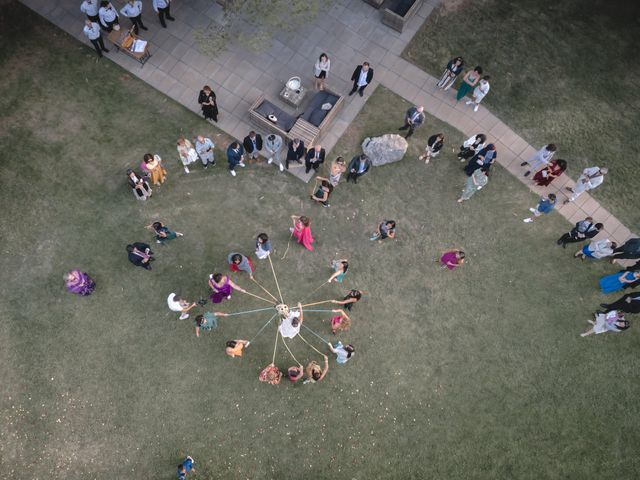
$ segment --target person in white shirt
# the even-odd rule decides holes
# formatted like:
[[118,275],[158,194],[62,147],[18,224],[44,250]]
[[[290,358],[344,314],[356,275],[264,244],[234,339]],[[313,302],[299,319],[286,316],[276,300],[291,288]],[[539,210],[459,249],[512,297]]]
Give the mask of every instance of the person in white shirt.
[[148,30],[143,24],[141,17],[142,9],[142,0],[128,0],[124,7],[120,11],[124,16],[129,18],[132,22],[135,34],[139,34],[139,29]]
[[87,15],[87,18],[93,22],[99,22],[99,17],[98,13],[99,9],[99,5],[98,0],[84,0],[80,6],[80,10]]
[[290,310],[287,316],[283,318],[278,328],[280,333],[283,338],[295,338],[300,331],[303,321],[303,313],[301,303],[298,303],[298,311]]
[[268,164],[272,164],[275,159],[278,166],[281,172],[284,171],[284,167],[281,161],[280,156],[280,152],[282,148],[283,142],[282,138],[279,135],[272,134],[268,135],[264,144],[266,154],[268,158]]
[[177,312],[181,312],[179,319],[183,320],[189,317],[188,311],[196,306],[196,303],[190,303],[186,300],[182,299],[177,295],[175,293],[171,293],[167,299],[167,303],[170,310]]
[[168,28],[165,22],[165,18],[171,21],[175,21],[175,18],[171,16],[170,11],[170,4],[171,0],[153,0],[153,8],[158,14],[160,22],[163,28]]
[[608,169],[595,166],[584,169],[573,188],[565,187],[572,195],[563,203],[566,204],[573,201],[584,192],[594,189],[603,183],[604,177],[607,173]]
[[349,95],[353,95],[357,91],[362,98],[363,92],[367,85],[371,83],[373,76],[373,70],[370,66],[368,62],[363,62],[363,64],[356,67],[352,75],[351,80],[354,82],[353,87],[349,94]]
[[613,242],[608,239],[604,239],[600,240],[593,240],[588,244],[574,254],[574,257],[583,259],[587,258],[602,259],[613,255],[614,251],[617,247],[617,243]]
[[[109,1],[103,0],[100,5],[101,5],[98,13],[101,27],[108,32],[110,32],[114,29],[114,25],[119,25],[119,15],[117,11]],[[120,28],[118,27],[116,30]]]
[[521,163],[521,166],[530,166],[529,170],[526,171],[524,175],[525,177],[529,175],[533,172],[537,172],[537,171],[549,166],[550,163],[557,149],[556,144],[551,143],[544,146],[533,155],[530,159],[526,161]]
[[195,147],[197,153],[205,169],[210,165],[215,166],[214,151],[215,146],[211,139],[203,136],[199,134],[196,138]]
[[93,45],[97,53],[99,58],[103,58],[102,52],[107,52],[108,54],[109,50],[105,48],[99,25],[98,24],[87,19],[85,22],[85,26],[83,30],[84,35],[88,38]]
[[326,53],[322,53],[319,57],[314,66],[314,75],[315,77],[314,86],[316,89],[323,90],[324,86],[325,80],[330,69],[331,62]]
[[478,112],[479,105],[483,98],[489,93],[490,87],[489,81],[491,77],[487,75],[482,78],[477,85],[474,90],[472,99],[466,102],[467,105],[474,104],[474,112]]

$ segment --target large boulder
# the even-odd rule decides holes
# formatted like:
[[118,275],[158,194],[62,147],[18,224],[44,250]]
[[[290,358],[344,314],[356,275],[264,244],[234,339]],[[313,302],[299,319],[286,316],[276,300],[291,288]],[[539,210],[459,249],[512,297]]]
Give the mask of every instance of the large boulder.
[[362,147],[363,152],[369,157],[372,162],[373,166],[378,166],[383,165],[401,160],[404,156],[408,147],[406,139],[399,135],[395,134],[386,134],[382,136],[371,138],[367,137],[363,142]]

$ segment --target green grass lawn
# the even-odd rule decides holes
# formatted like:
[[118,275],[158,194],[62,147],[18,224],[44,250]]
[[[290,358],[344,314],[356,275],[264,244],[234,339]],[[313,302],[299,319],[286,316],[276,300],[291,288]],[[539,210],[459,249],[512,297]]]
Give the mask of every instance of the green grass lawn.
[[634,232],[640,223],[636,177],[640,148],[635,139],[640,128],[640,103],[637,95],[640,66],[632,60],[636,55],[635,38],[638,33],[639,2],[588,0],[483,0],[479,1],[447,1],[432,13],[404,52],[405,58],[438,77],[450,58],[462,54],[468,67],[482,65],[486,74],[491,75],[491,91],[483,101],[488,108],[536,148],[553,141],[559,146],[558,157],[568,159],[570,174],[575,180],[584,167],[595,165],[608,166],[610,172],[603,186],[594,191],[594,196]]
[[[466,178],[453,154],[463,136],[432,117],[414,137],[403,161],[375,169],[357,185],[340,184],[326,210],[306,200],[311,187],[271,167],[250,166],[231,179],[224,164],[185,175],[176,159],[174,142],[179,133],[205,132],[226,143],[211,126],[106,60],[96,64],[93,52],[14,3],[3,12],[12,20],[2,32],[0,98],[2,167],[0,173],[3,288],[0,295],[0,459],[5,477],[27,479],[146,478],[171,479],[184,454],[196,458],[194,479],[299,478],[395,479],[634,478],[639,468],[635,450],[640,441],[637,325],[625,334],[580,338],[594,309],[605,298],[596,290],[598,277],[614,270],[606,263],[576,261],[553,241],[570,226],[556,213],[530,226],[520,221],[537,199],[506,171],[496,166],[488,186],[462,206],[455,202]],[[322,288],[308,300],[338,298],[349,287],[368,292],[354,309],[352,329],[337,338],[356,344],[357,354],[345,367],[332,360],[327,379],[316,385],[282,383],[278,388],[258,383],[257,374],[271,359],[275,329],[268,328],[239,360],[224,355],[225,339],[252,337],[268,317],[260,314],[224,319],[217,330],[196,339],[191,321],[180,321],[166,308],[165,297],[174,290],[192,298],[207,294],[206,275],[225,268],[226,253],[236,249],[251,254],[256,233],[268,231],[277,250],[273,262],[287,302],[304,299],[329,276],[328,262],[346,256],[352,264],[342,288],[333,284]],[[364,137],[396,130],[408,105],[380,87],[330,155],[352,156]],[[147,203],[135,202],[122,172],[148,151],[160,152],[168,165],[169,179]],[[186,236],[156,249],[158,259],[151,273],[128,264],[123,247],[129,242],[153,240],[143,226],[159,218]],[[290,214],[310,215],[317,247],[313,254],[293,243],[284,261]],[[99,283],[95,294],[84,299],[64,292],[61,274],[75,266],[91,273]],[[428,166],[415,159],[428,134],[441,129],[448,139],[445,151]],[[469,262],[456,272],[442,271],[433,261],[444,248],[464,247]],[[398,220],[396,241],[368,242],[369,232],[382,217]],[[228,312],[265,306],[258,300],[238,294],[219,308]],[[308,314],[307,324],[322,335],[331,338],[327,316]],[[267,264],[258,261],[256,276],[269,290],[276,290]],[[301,342],[292,341],[293,353],[305,361],[315,357]],[[294,363],[280,347],[275,360],[282,369]],[[243,275],[234,276],[239,284],[260,293]],[[304,336],[320,349],[323,345],[311,335]]]

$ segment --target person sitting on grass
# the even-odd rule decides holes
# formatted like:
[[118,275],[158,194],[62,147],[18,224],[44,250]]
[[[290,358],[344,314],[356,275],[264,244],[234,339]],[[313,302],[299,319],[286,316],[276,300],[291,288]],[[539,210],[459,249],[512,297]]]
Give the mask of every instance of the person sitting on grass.
[[193,458],[191,456],[187,456],[185,460],[180,464],[178,466],[178,479],[180,480],[184,480],[186,477],[187,473],[191,470],[192,470],[194,462]]
[[549,214],[555,208],[556,202],[556,194],[550,193],[547,198],[541,197],[538,204],[535,208],[529,208],[529,211],[533,213],[533,217],[530,217],[523,219],[523,222],[528,223],[532,223],[536,217],[538,217],[544,214]]
[[613,310],[606,313],[600,312],[596,312],[595,317],[595,321],[589,319],[588,322],[593,326],[588,330],[580,335],[584,337],[594,334],[599,334],[609,332],[621,332],[627,330],[630,326],[629,321],[624,318],[624,314],[615,310]]
[[340,305],[343,305],[345,309],[351,311],[353,305],[359,301],[362,296],[362,291],[354,289],[349,291],[345,297],[341,300],[332,300],[332,303]]
[[394,238],[395,236],[396,222],[393,220],[384,220],[377,226],[379,227],[375,230],[370,239],[372,241],[379,240],[383,240],[387,238]]
[[151,229],[155,232],[156,236],[156,243],[160,244],[164,244],[165,242],[169,241],[178,237],[182,237],[184,235],[181,233],[172,231],[161,222],[155,222],[145,227],[146,228]]
[[191,303],[183,299],[175,293],[171,293],[167,299],[167,303],[170,310],[177,312],[181,312],[179,319],[183,320],[189,317],[189,311],[196,306],[196,303]]
[[338,313],[338,315],[331,317],[331,325],[332,333],[335,334],[339,332],[349,330],[351,324],[351,320],[349,316],[341,309],[333,309],[332,312],[334,313]]
[[225,350],[226,354],[233,358],[238,357],[242,357],[244,348],[248,347],[250,344],[250,342],[246,340],[237,339],[235,340],[230,340],[226,342],[226,348]]
[[331,266],[334,272],[328,280],[327,282],[330,283],[333,281],[342,282],[348,270],[349,266],[347,259],[342,259],[338,260],[333,260]]
[[443,269],[446,268],[452,270],[464,264],[465,258],[465,252],[459,249],[452,249],[443,253],[439,260],[435,261],[440,263]]
[[323,177],[317,177],[318,180],[321,180],[321,184],[314,194],[310,195],[311,200],[321,204],[326,208],[331,206],[328,201],[329,197],[333,190],[333,187],[327,179]]
[[575,253],[574,257],[579,258],[583,261],[587,258],[601,259],[613,255],[615,247],[617,249],[617,244],[607,239],[600,240],[592,240],[591,242]]
[[136,243],[127,245],[126,249],[128,253],[128,258],[130,262],[136,266],[142,267],[148,270],[152,270],[151,263],[155,259],[149,245],[145,243],[141,242],[134,242]]
[[229,267],[232,272],[236,272],[243,271],[249,274],[249,278],[253,279],[254,268],[250,259],[242,254],[235,252],[233,252],[228,255],[228,261]]
[[328,357],[325,355],[323,355],[324,361],[324,368],[322,368],[315,361],[311,361],[307,366],[305,370],[306,379],[304,380],[304,384],[320,382],[326,375],[328,371],[329,367]]
[[334,347],[329,341],[327,344],[332,352],[336,355],[336,359],[337,363],[342,364],[346,363],[353,355],[355,352],[354,346],[350,344],[343,345],[339,340]]

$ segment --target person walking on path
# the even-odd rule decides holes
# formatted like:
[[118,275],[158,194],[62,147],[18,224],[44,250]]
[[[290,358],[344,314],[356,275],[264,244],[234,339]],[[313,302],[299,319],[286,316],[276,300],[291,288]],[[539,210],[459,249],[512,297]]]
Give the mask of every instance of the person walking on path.
[[473,111],[478,112],[479,105],[483,98],[489,93],[490,87],[489,81],[491,77],[487,75],[483,77],[475,88],[473,92],[472,99],[467,101],[466,104],[469,105],[474,104]]
[[[99,16],[100,24],[103,29],[108,32],[119,29],[119,15],[117,11],[110,2],[105,0],[106,1],[101,1],[101,5],[99,11]],[[118,25],[117,28],[114,26]]]
[[405,117],[404,125],[399,128],[400,131],[409,129],[404,139],[408,139],[414,133],[415,129],[420,127],[425,121],[424,107],[420,105],[411,107],[407,110]]
[[293,222],[293,227],[289,229],[292,235],[296,237],[298,243],[302,244],[307,250],[312,251],[315,249],[312,245],[314,241],[311,230],[310,226],[311,222],[309,218],[305,216],[300,216],[292,215],[291,218]]
[[364,90],[371,82],[373,78],[374,70],[367,61],[362,64],[357,66],[354,71],[350,80],[354,81],[352,90],[349,92],[349,96],[353,95],[357,91],[362,98]]
[[330,69],[331,63],[326,53],[322,53],[319,57],[314,66],[314,75],[315,79],[314,84],[314,88],[320,90],[324,90],[324,86],[328,73]]
[[165,18],[168,20],[173,21],[176,19],[170,15],[170,8],[171,0],[153,0],[153,8],[156,13],[158,13],[159,20],[163,28],[168,28],[165,22]]
[[542,169],[548,166],[557,149],[556,144],[551,143],[544,146],[539,150],[533,154],[533,155],[530,159],[526,161],[521,163],[521,166],[529,166],[529,170],[524,173],[525,178],[532,173]]
[[446,268],[452,270],[460,266],[462,266],[465,260],[465,252],[459,249],[452,249],[454,250],[444,251],[441,257],[435,261],[440,263],[443,269]]
[[198,135],[196,138],[195,147],[197,153],[201,161],[204,168],[208,168],[209,165],[214,166],[216,164],[214,156],[214,151],[215,145],[211,139],[202,135]]
[[177,141],[177,150],[180,159],[183,165],[185,173],[190,173],[188,166],[193,163],[198,159],[198,155],[196,151],[191,142],[183,137],[180,137]]
[[602,223],[593,223],[593,217],[587,217],[583,220],[577,222],[571,231],[563,235],[557,240],[557,244],[566,248],[566,244],[580,242],[595,237],[604,227]]
[[105,46],[101,32],[98,24],[90,20],[86,20],[85,25],[83,29],[84,34],[94,47],[99,58],[103,58],[103,52],[108,54],[109,50]]
[[145,227],[154,231],[155,235],[156,243],[160,244],[164,244],[169,241],[179,237],[184,237],[183,233],[175,231],[172,231],[161,222],[157,221]]
[[459,101],[464,97],[477,85],[480,80],[483,70],[481,66],[476,66],[473,70],[466,72],[463,77],[456,96],[456,100]]
[[142,21],[141,15],[142,11],[142,0],[128,0],[120,11],[121,14],[126,17],[129,18],[132,23],[134,29],[134,33],[137,35],[139,33],[139,29],[148,30],[144,25]]
[[136,266],[142,267],[148,270],[152,270],[151,263],[155,259],[149,245],[145,243],[141,242],[135,242],[135,243],[127,245],[126,249],[128,254],[128,258],[130,262]]
[[615,248],[612,257],[612,263],[616,263],[617,260],[622,259],[636,259],[640,258],[640,238],[631,238],[619,247]]
[[480,133],[472,136],[465,140],[459,150],[460,150],[457,156],[460,161],[463,162],[468,160],[471,158],[484,148],[487,138],[485,134]]
[[540,186],[549,186],[553,180],[557,178],[565,172],[567,168],[567,162],[561,158],[556,160],[552,160],[549,165],[536,173],[533,177],[533,182]]
[[191,456],[187,456],[185,460],[179,465],[178,466],[178,480],[185,480],[187,474],[193,467],[194,461],[192,457]]
[[589,319],[588,322],[593,326],[588,330],[580,335],[584,337],[594,334],[599,334],[609,332],[621,332],[627,330],[630,326],[629,321],[624,318],[624,314],[615,310],[613,310],[606,313],[596,312],[595,317],[595,321]]
[[88,274],[76,269],[67,272],[64,276],[65,286],[68,292],[83,296],[87,296],[92,294],[96,286],[95,282]]
[[546,197],[542,197],[539,202],[535,208],[529,208],[529,210],[533,215],[532,217],[528,217],[522,220],[525,223],[532,223],[536,217],[537,217],[551,213],[555,207],[556,203],[556,195],[552,193]]
[[459,203],[470,199],[474,194],[485,186],[488,182],[488,172],[478,167],[471,175],[467,180],[461,196],[457,201]]
[[235,167],[238,165],[243,168],[246,166],[243,161],[243,157],[244,151],[242,147],[239,142],[235,141],[228,146],[226,154],[229,166],[229,170],[231,175],[235,177],[236,176]]
[[575,253],[574,257],[579,258],[584,261],[587,258],[599,259],[608,257],[612,255],[617,244],[607,239],[603,239],[601,240],[593,240],[587,245],[586,245],[580,250]]
[[640,313],[640,292],[633,292],[625,295],[616,301],[612,303],[607,304],[603,303],[599,306],[603,308],[607,311],[616,310],[621,311],[627,313],[631,313],[635,314]]
[[297,137],[289,142],[285,166],[288,171],[289,167],[289,163],[293,161],[297,162],[302,167],[302,159],[305,155],[305,149],[304,142]]
[[439,81],[437,82],[436,87],[445,91],[449,89],[453,84],[457,78],[459,74],[463,71],[464,65],[464,61],[462,57],[456,57],[449,61]]
[[324,162],[325,158],[325,150],[319,144],[314,147],[315,148],[308,151],[305,157],[305,173],[310,173],[308,172],[313,168],[316,173],[320,165]]
[[170,310],[181,313],[179,320],[183,320],[189,317],[189,311],[196,306],[196,303],[191,303],[183,299],[178,295],[172,292],[167,299],[167,303]]
[[284,171],[284,167],[281,161],[280,154],[283,145],[283,141],[281,136],[273,134],[268,135],[264,144],[265,151],[268,159],[267,163],[271,165],[275,159],[277,166],[282,173]]
[[464,169],[465,173],[470,176],[478,169],[488,172],[492,164],[495,163],[497,156],[497,151],[495,146],[493,143],[489,143],[473,157],[469,160],[468,164]]
[[248,135],[244,138],[243,143],[244,150],[247,155],[249,163],[256,162],[260,163],[260,152],[263,147],[263,140],[261,135],[252,130]]
[[357,155],[352,158],[347,168],[348,172],[346,182],[347,180],[347,184],[350,180],[355,184],[357,184],[359,178],[364,175],[370,170],[371,166],[371,161],[365,153]]
[[228,256],[227,261],[229,265],[229,269],[233,272],[239,272],[243,271],[249,274],[250,279],[253,279],[253,273],[255,270],[251,261],[248,257],[236,252],[231,252]]
[[216,96],[210,86],[205,85],[199,93],[198,102],[201,106],[202,113],[206,121],[217,122],[219,113],[217,105]]
[[84,0],[81,5],[80,9],[82,13],[86,14],[87,18],[93,23],[99,23],[99,0]]
[[585,168],[573,188],[565,187],[572,195],[563,203],[565,204],[574,201],[584,192],[594,189],[603,183],[604,177],[608,173],[608,168],[601,168],[597,166]]
[[444,133],[438,133],[428,138],[427,145],[425,148],[425,153],[419,156],[417,160],[424,160],[426,165],[429,163],[431,158],[436,157],[440,152],[444,145]]

